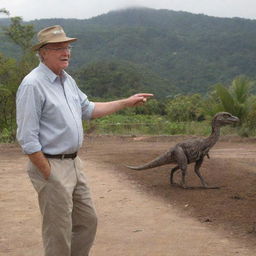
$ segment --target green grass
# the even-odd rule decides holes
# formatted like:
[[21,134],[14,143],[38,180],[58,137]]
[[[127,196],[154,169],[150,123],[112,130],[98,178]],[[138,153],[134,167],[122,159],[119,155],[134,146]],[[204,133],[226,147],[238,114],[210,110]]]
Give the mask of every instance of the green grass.
[[[96,134],[125,135],[197,135],[208,136],[211,132],[211,121],[191,122],[170,122],[167,118],[162,116],[144,115],[134,115],[128,116],[115,114],[113,115],[94,120],[89,123],[85,123],[85,132],[88,131],[88,132],[92,131]],[[223,127],[221,131],[222,131],[222,135],[233,134],[237,134],[236,128],[230,127]]]
[[[90,133],[91,131],[95,134],[122,135],[187,135],[191,135],[208,136],[211,132],[211,121],[189,122],[170,122],[165,116],[151,115],[121,115],[115,114],[94,120],[88,123],[84,121],[84,127],[85,133]],[[9,143],[15,141],[15,130],[12,131],[7,129],[3,129],[0,133],[0,143]],[[228,126],[221,128],[221,135],[236,135],[245,136],[245,132],[240,127],[240,131],[239,129],[233,127]]]

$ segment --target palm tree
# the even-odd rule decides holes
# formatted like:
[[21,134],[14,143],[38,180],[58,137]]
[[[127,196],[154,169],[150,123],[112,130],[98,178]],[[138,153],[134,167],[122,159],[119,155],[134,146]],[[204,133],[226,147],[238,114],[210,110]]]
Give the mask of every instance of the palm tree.
[[221,84],[217,84],[215,88],[216,89],[216,93],[220,100],[220,103],[224,111],[227,111],[240,118],[241,121],[245,120],[250,110],[251,102],[252,99],[250,91],[252,86],[254,82],[252,81],[248,78],[244,76],[239,76],[233,80],[231,85],[228,89]]

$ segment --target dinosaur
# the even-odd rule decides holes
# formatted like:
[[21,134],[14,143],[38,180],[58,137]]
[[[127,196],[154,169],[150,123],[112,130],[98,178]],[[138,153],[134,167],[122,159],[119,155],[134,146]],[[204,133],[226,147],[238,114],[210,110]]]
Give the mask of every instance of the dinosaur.
[[234,116],[227,112],[218,112],[212,120],[212,130],[211,135],[205,138],[198,138],[187,140],[177,144],[161,155],[149,162],[143,165],[133,166],[125,165],[129,168],[135,170],[144,170],[153,168],[169,164],[176,163],[177,165],[171,169],[170,178],[170,182],[172,186],[174,184],[173,179],[174,174],[177,170],[181,170],[182,177],[180,185],[184,188],[193,188],[187,186],[185,177],[187,172],[187,165],[191,163],[195,163],[194,170],[200,180],[203,187],[201,188],[214,189],[220,187],[216,187],[210,186],[206,183],[199,170],[203,162],[205,156],[209,157],[209,152],[211,148],[215,145],[219,138],[220,134],[220,128],[225,125],[232,124],[239,122],[239,117]]

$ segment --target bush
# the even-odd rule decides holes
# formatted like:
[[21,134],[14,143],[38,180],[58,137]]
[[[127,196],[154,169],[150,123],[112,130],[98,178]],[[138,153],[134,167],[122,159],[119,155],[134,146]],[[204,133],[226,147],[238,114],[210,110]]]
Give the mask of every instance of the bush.
[[0,142],[3,143],[10,143],[15,141],[15,132],[6,128],[4,128],[0,134]]
[[199,94],[195,94],[193,95],[180,95],[170,100],[166,105],[166,110],[168,117],[170,121],[184,122],[189,121],[196,121],[200,119],[205,119],[202,117],[203,111],[202,102],[202,98]]

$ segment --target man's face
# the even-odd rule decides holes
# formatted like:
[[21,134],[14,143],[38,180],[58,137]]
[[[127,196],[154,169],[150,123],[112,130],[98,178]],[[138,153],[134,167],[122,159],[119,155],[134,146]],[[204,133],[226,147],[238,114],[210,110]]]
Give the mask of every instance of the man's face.
[[60,75],[61,71],[66,68],[68,67],[71,54],[70,49],[69,50],[70,45],[67,41],[63,43],[51,43],[46,45],[40,49],[40,53],[43,58],[43,60],[44,64],[50,68],[55,74]]

